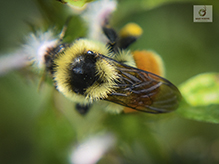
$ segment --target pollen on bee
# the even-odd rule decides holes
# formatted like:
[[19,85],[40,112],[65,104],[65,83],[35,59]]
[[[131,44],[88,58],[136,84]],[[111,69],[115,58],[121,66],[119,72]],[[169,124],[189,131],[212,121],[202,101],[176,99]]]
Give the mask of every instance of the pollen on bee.
[[136,51],[132,52],[134,59],[136,63],[137,68],[150,72],[154,73],[155,74],[160,76],[164,76],[165,72],[164,69],[164,65],[161,57],[155,53],[151,51],[147,51],[144,50],[140,51]]
[[120,34],[121,37],[132,36],[138,37],[142,35],[143,31],[141,27],[135,23],[129,23],[127,24],[121,29]]

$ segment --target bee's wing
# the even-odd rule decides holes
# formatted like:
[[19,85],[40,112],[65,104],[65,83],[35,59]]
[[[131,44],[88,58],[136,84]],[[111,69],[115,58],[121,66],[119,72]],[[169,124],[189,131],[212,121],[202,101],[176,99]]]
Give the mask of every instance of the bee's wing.
[[181,95],[177,87],[167,80],[159,76],[152,73],[122,64],[116,61],[114,61],[116,67],[120,76],[117,82],[115,92],[111,93],[106,99],[106,100],[137,110],[145,112],[154,113],[161,113],[170,112],[174,110],[178,107],[180,99],[181,99]]

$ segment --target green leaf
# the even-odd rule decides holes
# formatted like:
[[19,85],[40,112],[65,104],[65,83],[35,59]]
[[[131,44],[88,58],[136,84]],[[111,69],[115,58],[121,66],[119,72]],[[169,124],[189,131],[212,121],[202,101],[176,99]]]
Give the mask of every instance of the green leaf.
[[183,101],[181,106],[178,111],[179,114],[187,118],[193,119],[196,120],[210,122],[215,123],[219,123],[219,73],[206,73],[195,76],[184,83],[180,86],[180,90],[184,98],[184,101]]
[[188,103],[193,106],[204,106],[212,104],[219,104],[219,73],[204,73],[206,74],[201,74],[194,77],[190,79],[186,82],[180,86],[181,93],[182,93]]
[[83,7],[86,3],[92,2],[94,0],[65,0],[64,2],[73,6],[79,7]]

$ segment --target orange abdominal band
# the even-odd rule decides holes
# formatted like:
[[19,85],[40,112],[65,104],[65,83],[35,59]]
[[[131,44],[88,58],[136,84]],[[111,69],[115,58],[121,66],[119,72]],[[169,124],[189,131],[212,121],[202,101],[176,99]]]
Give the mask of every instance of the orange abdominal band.
[[[164,76],[164,71],[163,62],[159,55],[155,54],[154,52],[148,51],[142,50],[144,51],[136,51],[132,52],[134,60],[135,60],[137,68],[153,73],[160,76]],[[124,113],[136,112],[136,110],[126,107],[124,109]]]

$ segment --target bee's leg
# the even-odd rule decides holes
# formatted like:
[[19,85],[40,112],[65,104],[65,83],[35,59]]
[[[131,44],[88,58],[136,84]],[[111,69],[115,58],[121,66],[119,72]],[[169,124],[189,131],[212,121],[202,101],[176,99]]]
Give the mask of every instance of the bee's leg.
[[133,43],[137,40],[137,37],[131,36],[125,36],[127,37],[120,38],[120,40],[118,42],[118,47],[121,49],[126,49]]
[[124,49],[128,48],[129,44],[130,45],[137,40],[138,37],[131,35],[132,34],[123,36],[118,37],[118,36],[115,30],[108,25],[106,25],[102,27],[104,33],[109,40],[108,46],[110,47],[110,51],[114,52],[118,52],[118,49]]
[[129,23],[125,25],[120,31],[119,36],[120,36],[118,42],[118,47],[121,49],[125,49],[127,48],[133,43],[141,36],[143,31],[141,27],[138,25],[134,23]]
[[102,28],[103,31],[106,36],[109,40],[108,46],[110,47],[110,51],[113,52],[117,52],[118,50],[118,48],[115,48],[118,46],[116,45],[118,38],[118,36],[115,30],[108,25],[104,25]]
[[142,35],[143,31],[140,26],[134,23],[129,23],[123,27],[120,32],[119,35],[116,32],[116,31],[107,24],[105,24],[102,28],[105,35],[106,35],[110,42],[107,44],[110,46],[110,50],[114,52],[118,52],[118,49],[125,49],[127,48],[133,43]]
[[89,111],[91,107],[91,104],[85,104],[87,105],[77,103],[75,106],[76,111],[80,113],[82,115],[86,115]]

